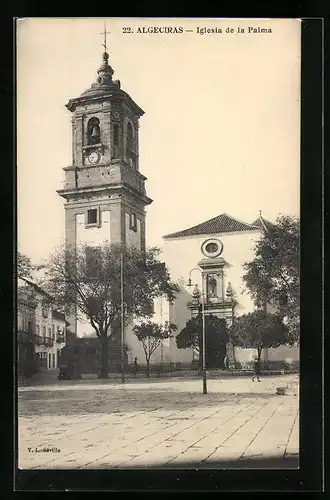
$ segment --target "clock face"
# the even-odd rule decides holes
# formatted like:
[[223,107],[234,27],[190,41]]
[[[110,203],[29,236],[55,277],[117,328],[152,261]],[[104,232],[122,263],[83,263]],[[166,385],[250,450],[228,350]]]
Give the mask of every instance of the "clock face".
[[93,164],[98,162],[99,160],[99,154],[95,151],[94,151],[90,153],[88,157],[89,162]]

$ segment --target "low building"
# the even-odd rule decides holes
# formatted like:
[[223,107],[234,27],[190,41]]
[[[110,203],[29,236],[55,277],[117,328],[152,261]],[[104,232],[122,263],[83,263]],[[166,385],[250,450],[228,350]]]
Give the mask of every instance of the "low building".
[[[66,328],[68,324],[65,319],[64,315],[52,309],[51,302],[51,297],[39,286],[30,280],[25,278],[19,278],[18,295],[17,325],[20,365],[24,366],[23,360],[24,352],[27,351],[27,338],[33,339],[31,343],[33,346],[33,356],[36,362],[38,369],[42,371],[48,370],[57,369],[59,352],[64,346],[66,342]],[[25,344],[22,343],[22,332],[24,332]]]
[[55,341],[56,345],[56,353],[55,366],[52,367],[57,369],[59,360],[60,354],[62,350],[66,344],[67,340],[67,327],[70,324],[66,320],[64,314],[59,312],[55,310],[52,310],[52,337]]
[[17,294],[17,323],[16,327],[17,337],[17,371],[18,375],[31,376],[37,371],[36,356],[36,351],[35,346],[36,342],[35,333],[35,322],[37,302],[32,289],[28,286],[24,280],[20,279],[18,281]]

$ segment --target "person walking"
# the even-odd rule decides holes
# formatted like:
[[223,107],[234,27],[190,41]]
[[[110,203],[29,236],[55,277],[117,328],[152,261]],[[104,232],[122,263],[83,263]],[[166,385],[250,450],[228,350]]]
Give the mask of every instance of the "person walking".
[[133,365],[133,375],[135,379],[138,371],[138,366],[137,357],[135,357]]
[[229,359],[227,353],[224,359],[224,369],[228,371],[229,371]]
[[260,360],[257,358],[255,358],[253,366],[254,373],[252,379],[253,383],[254,382],[256,378],[258,382],[261,382],[259,376],[260,378],[260,373],[261,369],[260,364]]

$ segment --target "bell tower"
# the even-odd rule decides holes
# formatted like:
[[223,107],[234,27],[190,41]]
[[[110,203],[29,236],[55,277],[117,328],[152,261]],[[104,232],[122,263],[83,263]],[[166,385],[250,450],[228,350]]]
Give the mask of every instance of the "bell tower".
[[113,80],[114,71],[110,65],[105,41],[102,63],[97,72],[96,81],[79,97],[70,99],[66,106],[72,115],[72,160],[71,165],[64,167],[65,177],[63,188],[56,192],[65,199],[65,233],[66,245],[74,247],[82,242],[96,246],[105,242],[136,246],[142,250],[145,246],[145,209],[152,201],[146,194],[145,184],[146,178],[140,173],[139,156],[139,119],[145,113],[121,87],[120,80]]

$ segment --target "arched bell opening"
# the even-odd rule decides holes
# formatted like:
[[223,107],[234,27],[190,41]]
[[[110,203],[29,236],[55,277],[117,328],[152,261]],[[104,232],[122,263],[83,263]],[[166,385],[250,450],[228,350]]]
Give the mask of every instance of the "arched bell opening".
[[100,123],[98,118],[94,117],[89,120],[87,128],[87,131],[88,145],[97,144],[101,142],[100,135]]

